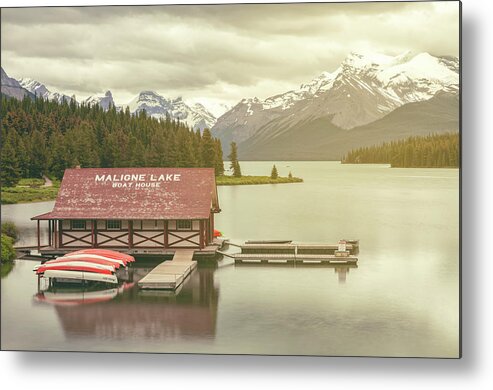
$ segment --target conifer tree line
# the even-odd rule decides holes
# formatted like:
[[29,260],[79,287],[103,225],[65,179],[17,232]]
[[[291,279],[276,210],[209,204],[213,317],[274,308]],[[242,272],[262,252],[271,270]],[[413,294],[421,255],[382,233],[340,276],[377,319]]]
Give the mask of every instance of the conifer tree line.
[[2,121],[2,138],[0,167],[2,185],[7,186],[15,185],[19,178],[40,177],[44,174],[61,178],[66,168],[78,166],[85,167],[205,167],[214,168],[217,176],[224,173],[222,150],[220,141],[212,137],[210,132],[207,128],[202,132],[190,130],[184,123],[167,118],[158,120],[150,117],[144,111],[132,116],[129,109],[118,111],[113,107],[106,111],[96,105],[90,106],[78,105],[74,102],[60,103],[53,101],[26,98],[21,101],[2,96],[0,113]]
[[404,140],[390,142],[375,146],[359,148],[351,151],[342,159],[342,163],[378,163],[391,164],[392,167],[427,167],[431,168],[440,167],[451,167],[458,168],[460,163],[459,158],[459,148],[460,142],[458,133],[446,133],[437,135],[421,136],[410,137]]

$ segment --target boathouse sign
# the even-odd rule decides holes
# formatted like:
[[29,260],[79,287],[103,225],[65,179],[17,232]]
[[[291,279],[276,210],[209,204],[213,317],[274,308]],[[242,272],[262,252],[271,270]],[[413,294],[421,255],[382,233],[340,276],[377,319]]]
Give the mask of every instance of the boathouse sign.
[[111,183],[113,188],[145,188],[152,187],[156,188],[160,187],[162,182],[176,182],[181,181],[181,174],[177,173],[154,174],[139,173],[141,174],[96,174],[94,179],[95,183]]

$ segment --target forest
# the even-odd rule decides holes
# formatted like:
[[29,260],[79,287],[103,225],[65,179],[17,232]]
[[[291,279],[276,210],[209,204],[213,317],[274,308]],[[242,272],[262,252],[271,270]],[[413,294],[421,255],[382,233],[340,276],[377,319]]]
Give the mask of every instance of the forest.
[[43,174],[58,179],[62,177],[65,169],[76,166],[89,167],[205,167],[214,168],[217,176],[224,174],[222,150],[220,141],[212,137],[209,130],[205,129],[202,134],[198,131],[191,131],[185,124],[168,118],[160,120],[150,117],[143,111],[136,115],[132,115],[129,110],[118,110],[113,107],[106,112],[97,105],[87,106],[69,102],[59,103],[42,99],[34,99],[26,98],[21,101],[2,96],[0,113],[2,120],[1,135],[2,139],[0,167],[1,185],[8,187],[15,186],[21,178],[40,178]]
[[374,146],[364,147],[350,151],[342,160],[342,163],[351,164],[363,164],[367,163],[378,164],[391,164],[392,167],[417,168],[458,168],[460,164],[460,159],[459,155],[460,145],[459,133],[446,133],[444,134],[435,134],[427,136],[420,136],[410,137],[404,140],[395,141]]

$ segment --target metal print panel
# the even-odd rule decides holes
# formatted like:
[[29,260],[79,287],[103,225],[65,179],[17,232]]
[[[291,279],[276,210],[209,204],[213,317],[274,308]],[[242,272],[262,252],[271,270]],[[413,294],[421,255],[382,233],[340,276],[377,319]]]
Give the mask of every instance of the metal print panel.
[[460,2],[384,2],[5,8],[1,9],[2,224],[1,281],[1,348],[5,350],[459,358],[460,354]]

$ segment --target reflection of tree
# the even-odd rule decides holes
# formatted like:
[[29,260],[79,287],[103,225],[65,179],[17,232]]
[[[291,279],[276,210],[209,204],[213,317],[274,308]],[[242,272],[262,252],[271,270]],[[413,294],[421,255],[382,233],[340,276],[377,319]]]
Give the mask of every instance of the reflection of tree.
[[14,263],[12,262],[8,262],[10,263],[1,263],[0,268],[0,277],[3,278],[7,276],[13,269],[14,267]]

